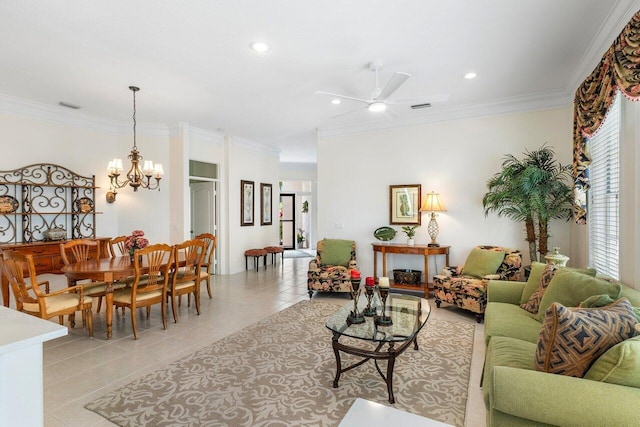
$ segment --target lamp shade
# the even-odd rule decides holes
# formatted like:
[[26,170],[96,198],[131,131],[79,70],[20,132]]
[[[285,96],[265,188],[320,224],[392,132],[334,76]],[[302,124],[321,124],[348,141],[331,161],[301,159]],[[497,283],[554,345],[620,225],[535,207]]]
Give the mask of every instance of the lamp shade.
[[420,210],[422,212],[436,212],[447,211],[441,200],[439,194],[432,191],[432,192],[427,194]]

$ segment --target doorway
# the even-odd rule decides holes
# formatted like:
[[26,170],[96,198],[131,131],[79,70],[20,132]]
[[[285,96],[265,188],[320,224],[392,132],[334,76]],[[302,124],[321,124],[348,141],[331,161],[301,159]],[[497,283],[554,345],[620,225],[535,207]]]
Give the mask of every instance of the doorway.
[[[190,206],[191,216],[190,221],[191,225],[190,230],[190,237],[193,238],[198,235],[204,233],[210,233],[217,237],[217,213],[218,209],[217,192],[217,181],[202,181],[195,179],[190,179]],[[217,274],[217,255],[218,249],[215,250],[213,261],[213,265],[211,268],[211,274]]]
[[279,226],[280,230],[280,244],[286,249],[295,249],[295,194],[291,193],[280,193],[280,222]]

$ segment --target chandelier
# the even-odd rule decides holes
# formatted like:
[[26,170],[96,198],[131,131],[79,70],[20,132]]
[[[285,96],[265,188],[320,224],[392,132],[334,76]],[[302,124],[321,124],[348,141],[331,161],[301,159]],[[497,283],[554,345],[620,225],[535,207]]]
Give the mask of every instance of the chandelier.
[[[122,159],[115,158],[108,163],[107,171],[110,179],[110,190],[107,194],[107,202],[113,203],[117,194],[116,190],[130,185],[136,193],[140,187],[150,190],[159,189],[160,180],[164,174],[162,164],[156,163],[155,166],[151,160],[145,160],[141,167],[143,156],[138,152],[136,141],[136,92],[140,90],[137,86],[128,86],[133,93],[133,146],[131,152],[128,156],[131,162],[131,167],[121,181],[120,176],[123,171],[123,166]],[[155,183],[150,179],[155,177]]]

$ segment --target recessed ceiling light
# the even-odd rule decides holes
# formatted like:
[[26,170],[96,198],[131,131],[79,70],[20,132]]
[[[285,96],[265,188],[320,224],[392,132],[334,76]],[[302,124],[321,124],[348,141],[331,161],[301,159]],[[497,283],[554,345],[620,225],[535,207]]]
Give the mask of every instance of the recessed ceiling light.
[[269,51],[270,49],[270,45],[264,42],[256,41],[257,42],[252,42],[250,45],[251,50],[258,53],[265,53]]
[[334,100],[333,98],[331,102],[333,105],[337,105],[341,103],[341,100],[336,98]]
[[472,79],[476,78],[477,74],[474,72],[470,72],[464,75],[465,80],[466,79]]

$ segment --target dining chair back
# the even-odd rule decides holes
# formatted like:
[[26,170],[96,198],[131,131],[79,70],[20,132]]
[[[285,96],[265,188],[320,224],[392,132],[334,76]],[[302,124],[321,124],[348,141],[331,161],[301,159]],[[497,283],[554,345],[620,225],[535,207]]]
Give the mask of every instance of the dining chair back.
[[171,276],[171,284],[167,294],[171,297],[172,312],[176,324],[178,318],[176,306],[176,299],[183,295],[189,295],[193,294],[197,314],[200,315],[200,273],[202,260],[205,252],[205,243],[201,240],[197,239],[193,239],[174,246],[174,267]]
[[[87,239],[74,239],[60,244],[60,251],[63,264],[67,265],[84,261],[95,260],[99,260],[101,256],[100,245],[97,240]],[[102,281],[91,281],[78,283],[67,278],[69,287],[77,285],[83,286],[85,295],[98,298],[98,304],[96,312],[99,313],[102,305],[102,297],[106,295],[106,283]],[[118,283],[113,285],[114,289],[126,286],[124,283]]]
[[[53,317],[58,316],[59,322],[62,326],[64,320],[63,315],[74,316],[76,311],[81,311],[83,318],[83,325],[87,324],[90,336],[93,336],[92,313],[91,314],[92,298],[84,295],[82,286],[76,286],[68,287],[58,291],[50,292],[50,286],[48,281],[38,282],[33,256],[15,251],[3,251],[3,272],[13,291],[17,310],[46,320]],[[71,316],[71,325],[74,326],[74,320]],[[43,293],[41,286],[45,288]],[[26,277],[30,278],[28,283]]]
[[217,241],[216,236],[210,233],[203,233],[196,236],[194,238],[205,242],[205,250],[201,264],[200,277],[200,281],[205,280],[207,288],[208,295],[211,300],[212,294],[210,283],[211,276],[214,266],[213,259]]
[[128,236],[119,236],[109,240],[109,246],[108,244],[110,255],[113,258],[126,255],[128,252],[125,246],[125,241]]
[[135,251],[134,264],[135,274],[131,286],[119,289],[114,292],[113,301],[116,307],[130,308],[134,339],[138,339],[137,322],[137,307],[147,307],[147,317],[149,317],[150,307],[156,304],[160,304],[163,324],[163,328],[166,329],[166,304],[168,284],[173,262],[173,248],[166,244],[154,244]]

